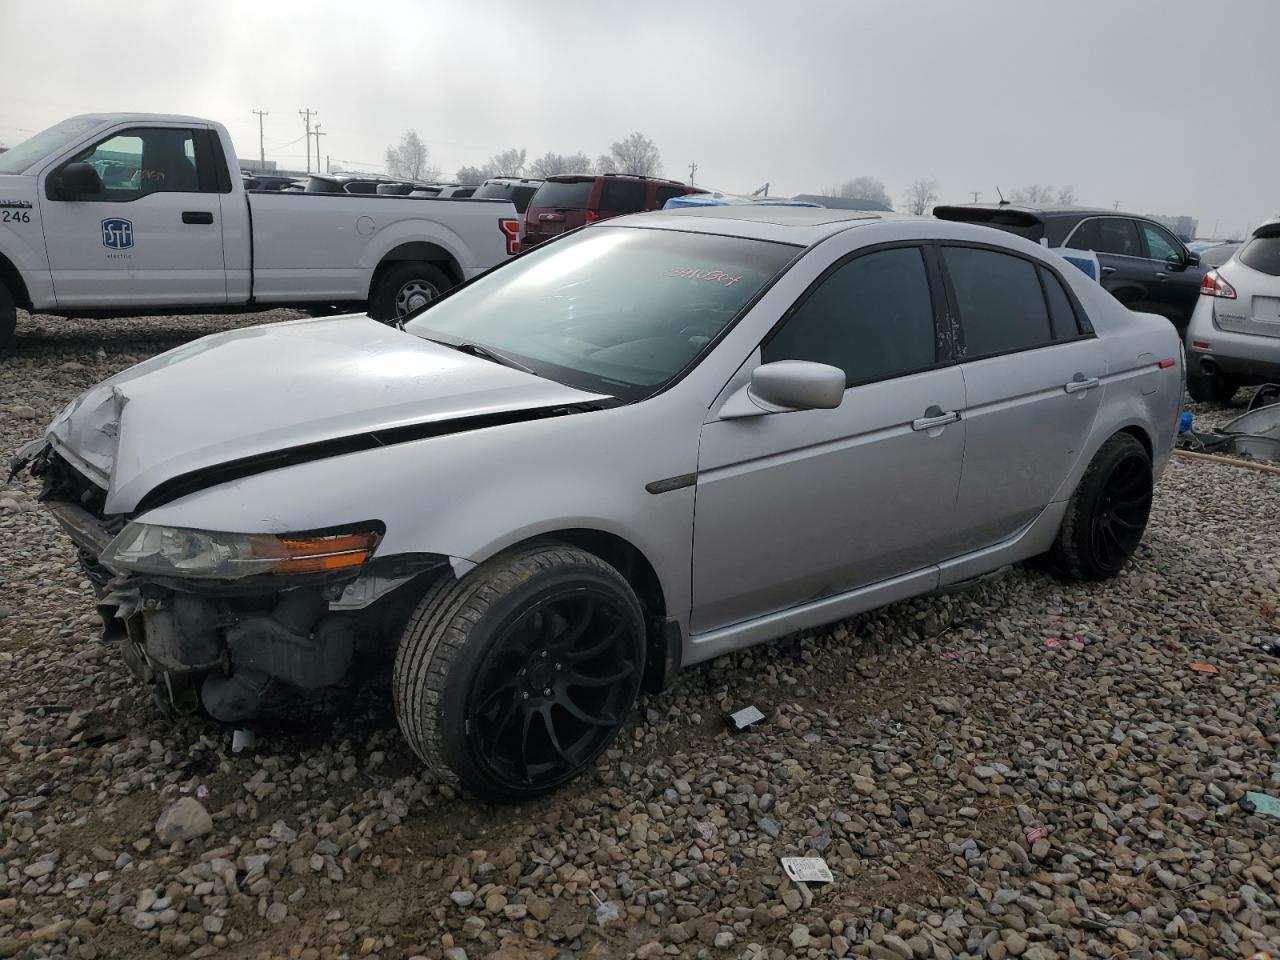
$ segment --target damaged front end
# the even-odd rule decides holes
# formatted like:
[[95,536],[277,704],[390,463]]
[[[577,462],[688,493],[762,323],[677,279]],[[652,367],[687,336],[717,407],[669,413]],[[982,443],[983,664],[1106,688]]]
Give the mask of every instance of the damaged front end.
[[23,454],[34,475],[43,479],[43,504],[76,544],[83,569],[95,587],[105,640],[117,644],[131,673],[152,685],[163,706],[187,714],[202,707],[217,720],[234,721],[288,712],[301,698],[348,684],[363,670],[376,670],[388,660],[396,637],[421,591],[401,588],[424,578],[450,574],[447,557],[425,554],[380,557],[375,554],[384,529],[378,521],[284,535],[236,534],[160,527],[102,513],[105,492],[59,452],[46,445]]

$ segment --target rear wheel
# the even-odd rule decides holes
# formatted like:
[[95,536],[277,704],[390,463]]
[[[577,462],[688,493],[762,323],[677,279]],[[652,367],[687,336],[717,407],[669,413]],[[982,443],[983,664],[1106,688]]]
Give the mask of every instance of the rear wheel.
[[11,294],[4,285],[0,282],[0,355],[12,348],[16,340],[16,306]]
[[448,290],[455,284],[436,265],[423,261],[406,261],[392,264],[381,273],[369,305],[369,315],[386,324],[405,318]]
[[594,555],[563,544],[548,543],[500,554],[458,581],[437,583],[424,597],[404,631],[396,657],[393,685],[398,718],[407,741],[439,781],[455,784],[483,800],[514,800],[544,794],[580,774],[611,743],[637,697],[645,651],[643,614],[635,594],[618,571]]
[[1234,379],[1217,374],[1211,376],[1195,375],[1187,375],[1187,392],[1195,402],[1211,402],[1225,405],[1229,403],[1238,389],[1238,384]]
[[1151,509],[1153,486],[1151,460],[1144,446],[1130,434],[1120,433],[1109,438],[1092,460],[1070,501],[1057,539],[1048,556],[1053,566],[1065,576],[1079,580],[1103,580],[1117,575],[1135,551],[1142,538]]

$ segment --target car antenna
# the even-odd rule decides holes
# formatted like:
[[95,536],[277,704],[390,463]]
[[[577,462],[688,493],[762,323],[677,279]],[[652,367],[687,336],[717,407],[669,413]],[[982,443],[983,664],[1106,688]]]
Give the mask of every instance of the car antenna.
[[999,197],[999,206],[1009,205],[1009,202],[1003,196],[997,184],[996,189],[997,194]]

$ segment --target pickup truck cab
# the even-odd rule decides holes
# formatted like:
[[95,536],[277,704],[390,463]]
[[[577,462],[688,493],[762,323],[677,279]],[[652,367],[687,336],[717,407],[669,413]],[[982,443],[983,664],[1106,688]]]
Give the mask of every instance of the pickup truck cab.
[[245,191],[228,133],[222,125],[198,118],[155,114],[99,114],[69,118],[0,155],[0,350],[14,339],[16,307],[67,317],[243,311],[290,305],[318,312],[366,307],[377,320],[395,320],[453,286],[474,277],[519,251],[519,219],[510,201],[367,195]]

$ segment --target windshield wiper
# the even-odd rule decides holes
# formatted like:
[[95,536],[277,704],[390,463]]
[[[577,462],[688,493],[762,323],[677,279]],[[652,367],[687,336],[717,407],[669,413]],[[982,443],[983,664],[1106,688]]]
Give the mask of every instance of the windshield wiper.
[[511,358],[478,344],[466,342],[449,344],[455,350],[495,362],[528,374],[535,374],[533,369]]

